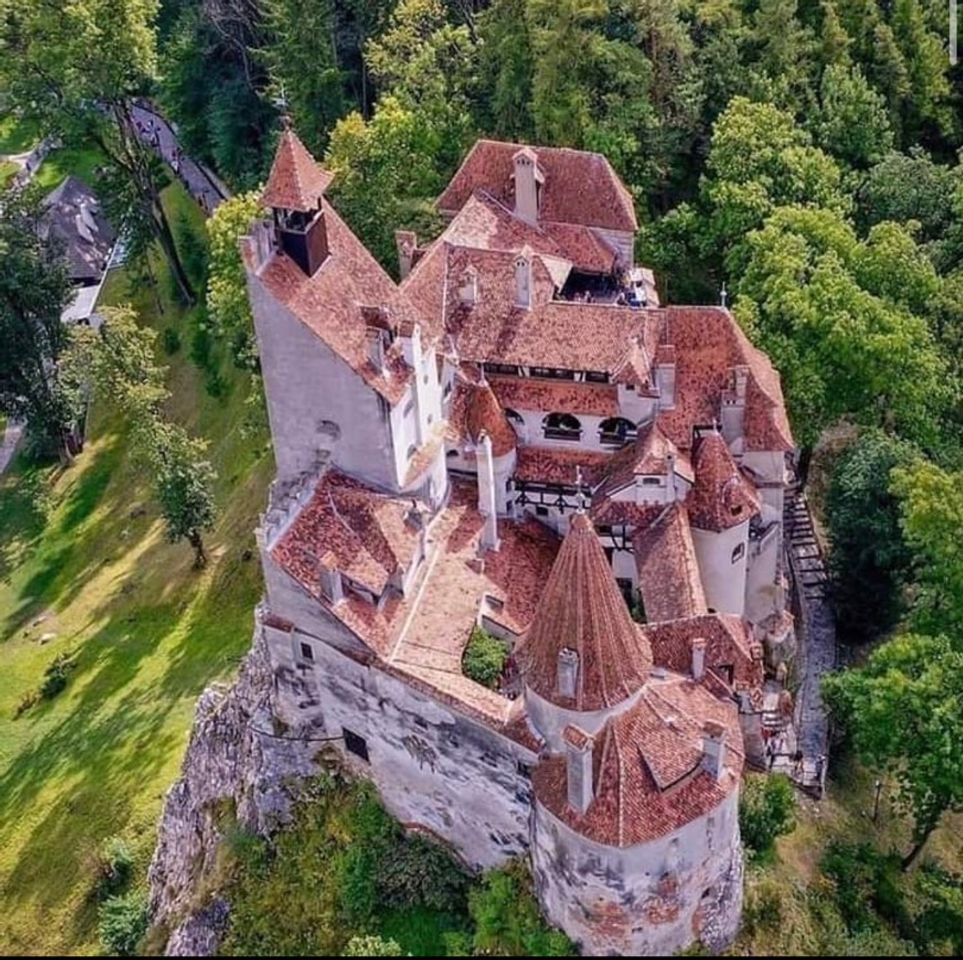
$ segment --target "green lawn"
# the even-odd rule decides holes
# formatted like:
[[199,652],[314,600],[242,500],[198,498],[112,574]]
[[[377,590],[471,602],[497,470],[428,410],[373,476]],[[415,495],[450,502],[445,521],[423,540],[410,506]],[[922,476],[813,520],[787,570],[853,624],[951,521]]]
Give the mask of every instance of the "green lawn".
[[61,148],[53,150],[47,155],[34,178],[34,182],[47,191],[57,186],[69,175],[75,175],[93,188],[97,187],[96,168],[104,163],[102,152],[95,148]]
[[40,140],[38,123],[33,120],[19,118],[12,114],[0,118],[0,155],[17,155],[28,151]]
[[[93,408],[87,448],[71,470],[27,465],[22,458],[0,482],[0,637],[4,679],[0,687],[0,903],[0,952],[84,953],[96,950],[96,909],[90,898],[92,858],[106,837],[119,834],[133,847],[141,883],[153,845],[163,795],[178,773],[198,693],[211,679],[228,677],[249,646],[253,607],[262,589],[253,532],[273,468],[263,437],[251,442],[239,428],[248,387],[246,376],[226,369],[227,395],[214,401],[203,391],[203,376],[188,360],[188,315],[171,301],[167,282],[160,283],[165,316],[158,318],[152,292],[141,287],[132,297],[146,323],[180,328],[185,346],[171,359],[171,414],[211,441],[209,454],[218,471],[219,523],[209,541],[211,564],[201,573],[194,572],[190,547],[166,542],[146,478],[129,462],[123,413],[105,402]],[[38,688],[45,668],[62,651],[77,656],[67,687],[56,699],[33,707],[16,720],[13,715],[23,696]],[[116,303],[128,298],[127,279],[121,270],[109,278],[104,299]],[[169,205],[199,215],[177,186],[167,192]]]

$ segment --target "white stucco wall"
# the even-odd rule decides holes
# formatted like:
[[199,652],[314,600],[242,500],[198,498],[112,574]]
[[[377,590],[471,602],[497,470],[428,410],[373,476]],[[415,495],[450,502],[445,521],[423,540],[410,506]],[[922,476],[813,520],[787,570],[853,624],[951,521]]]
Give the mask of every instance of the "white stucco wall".
[[564,752],[565,744],[562,738],[562,732],[567,725],[574,724],[586,732],[593,735],[598,732],[611,717],[621,714],[639,700],[641,689],[616,706],[603,710],[587,712],[580,712],[559,707],[543,698],[531,689],[525,688],[525,702],[530,722],[546,742],[547,750],[554,753]]
[[[731,528],[718,533],[692,528],[692,537],[707,605],[711,609],[721,613],[743,614],[745,605],[749,521],[747,520]],[[742,555],[733,563],[732,556],[739,544],[743,544]]]
[[734,790],[710,815],[697,819],[661,839],[627,848],[607,847],[578,835],[536,801],[532,845],[532,861],[536,890],[548,920],[562,928],[588,955],[671,955],[700,939],[715,952],[733,940],[741,919],[742,897],[742,855],[737,814],[738,790]]

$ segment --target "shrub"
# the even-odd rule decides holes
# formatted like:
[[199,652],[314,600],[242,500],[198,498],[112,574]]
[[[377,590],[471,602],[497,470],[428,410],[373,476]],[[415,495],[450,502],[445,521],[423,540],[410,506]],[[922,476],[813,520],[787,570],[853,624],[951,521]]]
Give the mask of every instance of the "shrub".
[[374,935],[355,936],[350,939],[341,956],[346,957],[391,957],[404,956],[400,946],[393,940],[387,940]]
[[135,891],[123,896],[118,896],[107,899],[100,907],[98,931],[103,946],[111,955],[132,956],[138,943],[147,931],[148,923],[148,907],[146,893]]
[[208,250],[206,238],[203,228],[199,231],[195,229],[186,215],[182,215],[177,221],[177,240],[185,269],[194,284],[203,287],[206,283],[208,268]]
[[791,782],[783,774],[782,775],[750,776],[744,782],[740,800],[739,818],[743,842],[749,850],[751,857],[757,858],[769,852],[777,836],[791,832],[795,825],[795,795]]
[[162,343],[165,353],[170,356],[178,352],[181,346],[181,340],[180,335],[176,329],[172,327],[168,327],[164,329],[162,337]]
[[95,888],[97,899],[102,901],[119,893],[128,883],[133,871],[133,859],[128,847],[122,838],[114,836],[105,841],[98,858],[97,877]]
[[463,656],[463,670],[466,676],[491,689],[496,689],[509,655],[509,647],[507,643],[493,636],[477,625],[473,630]]
[[482,881],[469,892],[469,911],[476,928],[473,940],[473,947],[476,954],[548,956],[565,956],[574,954],[574,946],[562,932],[547,926],[542,918],[532,890],[530,873],[524,863],[516,861],[504,868],[487,872]]
[[468,878],[447,850],[438,844],[420,836],[412,836],[404,839],[382,866],[380,873],[380,891],[382,900],[389,906],[403,908],[423,906],[442,911],[459,912],[464,909],[468,883]]
[[66,687],[68,675],[74,664],[68,654],[63,653],[58,655],[46,669],[39,693],[41,698],[47,700],[54,698]]

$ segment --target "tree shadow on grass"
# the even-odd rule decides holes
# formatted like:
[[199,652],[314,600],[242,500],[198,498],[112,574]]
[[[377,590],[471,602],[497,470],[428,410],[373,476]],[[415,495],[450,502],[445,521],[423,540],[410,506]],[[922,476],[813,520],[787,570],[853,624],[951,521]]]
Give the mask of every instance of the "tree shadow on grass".
[[21,453],[9,472],[0,479],[0,581],[8,581],[13,572],[28,556],[43,534],[49,515],[49,490],[55,475],[54,468],[29,461]]

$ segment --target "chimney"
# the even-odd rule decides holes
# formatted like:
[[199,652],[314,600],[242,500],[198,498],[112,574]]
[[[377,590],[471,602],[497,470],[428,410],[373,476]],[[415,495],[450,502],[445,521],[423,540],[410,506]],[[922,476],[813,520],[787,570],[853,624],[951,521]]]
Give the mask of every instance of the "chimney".
[[417,248],[417,236],[415,232],[404,230],[395,230],[396,247],[399,261],[399,274],[401,281],[406,278],[410,272],[414,262],[414,255]]
[[577,681],[579,664],[579,654],[572,648],[563,648],[558,652],[557,675],[557,683],[559,695],[563,697],[574,699],[576,694]]
[[275,210],[275,216],[278,228],[279,243],[282,249],[300,268],[308,277],[313,276],[327,258],[329,253],[325,217],[319,201],[319,209],[310,212]]
[[485,520],[480,544],[483,550],[498,550],[499,545],[492,444],[488,432],[482,432],[480,439],[480,447],[478,459],[478,509]]
[[515,198],[515,214],[522,219],[533,224],[537,222],[539,203],[539,185],[544,179],[538,167],[537,154],[530,148],[524,147],[513,155]]
[[333,605],[342,601],[344,597],[342,580],[340,572],[336,569],[321,563],[319,567],[320,586],[323,596]]
[[674,347],[664,345],[659,347],[656,356],[655,379],[655,385],[659,395],[659,406],[663,409],[672,409],[675,405],[676,368]]
[[691,647],[691,670],[692,676],[695,681],[701,681],[704,675],[705,669],[705,655],[707,644],[706,638],[697,637],[692,640]]
[[514,267],[515,271],[515,284],[516,290],[515,305],[524,309],[531,309],[531,286],[532,280],[531,259],[527,248],[515,261]]
[[670,500],[676,500],[676,458],[674,452],[668,451],[665,456],[667,473],[667,487]]
[[470,266],[464,272],[458,293],[460,302],[465,305],[472,306],[477,302],[477,272],[474,267]]
[[593,770],[593,756],[594,738],[579,728],[570,724],[563,731],[563,738],[565,742],[567,771],[567,798],[569,805],[583,815],[591,804],[594,797]]
[[721,780],[724,771],[726,750],[725,739],[725,728],[720,724],[713,721],[708,721],[704,723],[702,731],[703,749],[702,768],[716,780]]
[[384,372],[385,366],[384,332],[379,327],[367,326],[365,332],[368,358],[377,371]]

